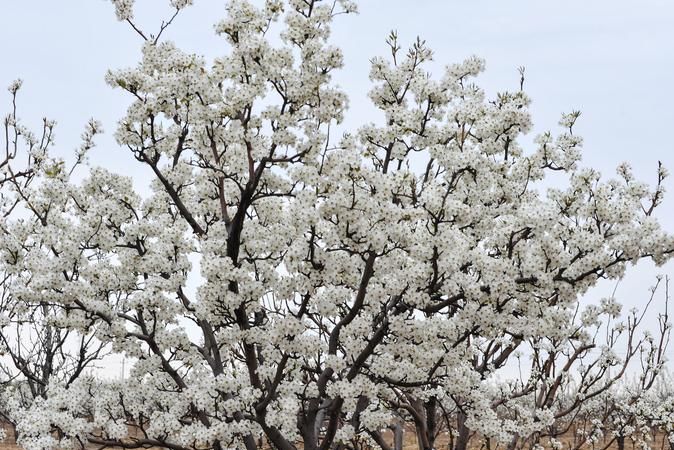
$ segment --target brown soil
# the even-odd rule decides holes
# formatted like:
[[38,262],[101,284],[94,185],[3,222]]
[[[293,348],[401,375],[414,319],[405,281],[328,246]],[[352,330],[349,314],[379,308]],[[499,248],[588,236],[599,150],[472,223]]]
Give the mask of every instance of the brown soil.
[[[491,448],[489,449],[484,441],[475,437],[471,441],[470,450],[507,450],[505,445],[492,443]],[[404,450],[418,450],[417,440],[412,428],[409,428],[404,435]],[[664,435],[658,433],[650,443],[651,450],[669,450],[668,443]],[[7,438],[2,442],[0,442],[0,450],[21,450],[21,448],[15,444],[13,435],[9,429],[6,429],[7,433]],[[442,434],[436,439],[436,450],[449,450],[449,444],[450,440],[448,435]],[[568,433],[561,438],[564,445],[564,449],[567,450],[573,447],[573,433]],[[637,443],[627,438],[625,444],[625,450],[641,450]],[[584,450],[604,450],[605,444],[600,443],[594,446],[587,444],[580,447]],[[614,441],[606,450],[617,450],[617,445]],[[385,436],[386,441],[392,444],[392,436],[387,432]],[[546,450],[550,450],[546,444]],[[367,449],[367,446],[362,449]],[[301,448],[301,444],[298,448]]]

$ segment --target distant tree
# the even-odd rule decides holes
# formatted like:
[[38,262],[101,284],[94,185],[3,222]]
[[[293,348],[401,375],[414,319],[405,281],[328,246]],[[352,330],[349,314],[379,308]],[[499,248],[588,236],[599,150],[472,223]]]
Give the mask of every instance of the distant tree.
[[[51,383],[67,387],[82,375],[84,370],[106,354],[109,343],[94,338],[95,321],[90,321],[79,330],[58,324],[57,317],[65,308],[55,297],[61,298],[58,283],[49,280],[68,276],[68,272],[52,272],[49,261],[56,261],[61,252],[51,245],[48,234],[19,235],[10,233],[6,226],[12,224],[15,233],[24,224],[38,219],[45,228],[56,225],[47,214],[39,216],[39,208],[52,208],[54,204],[42,205],[38,185],[44,184],[44,180],[61,176],[59,172],[65,171],[64,162],[48,158],[49,149],[53,144],[54,122],[43,118],[41,133],[37,135],[21,123],[17,114],[17,94],[21,86],[20,79],[9,87],[12,109],[3,121],[4,157],[0,164],[0,228],[2,232],[3,259],[0,269],[0,386],[0,421],[13,427],[20,416],[20,410],[31,406],[36,398],[46,399]],[[83,142],[78,152],[75,166],[81,163],[86,153],[93,145],[93,138],[100,130],[100,124],[91,120],[82,136]],[[41,247],[56,257],[37,260],[31,258],[40,254],[34,250]],[[75,273],[79,268],[74,264],[70,269]],[[83,249],[73,249],[68,252],[83,252]]]
[[[632,437],[635,418],[626,416],[639,399],[649,394],[665,367],[665,353],[668,347],[672,328],[668,311],[669,304],[668,279],[658,277],[648,300],[641,311],[633,309],[621,317],[621,306],[613,296],[591,305],[573,315],[565,327],[567,337],[538,337],[531,340],[523,350],[530,355],[530,365],[524,378],[501,389],[501,396],[492,402],[492,406],[500,416],[515,422],[522,421],[530,425],[516,432],[508,444],[508,449],[531,448],[537,445],[562,446],[576,450],[591,444],[593,448],[604,450],[616,444],[620,450],[624,449],[624,437]],[[656,332],[645,320],[646,314],[653,305],[658,290],[664,291],[664,305],[660,305]]]
[[[481,380],[511,357],[510,347],[522,342],[573,338],[567,326],[581,295],[601,279],[622,277],[627,265],[646,257],[663,264],[674,251],[674,239],[660,228],[652,213],[662,201],[665,169],[660,166],[654,190],[635,180],[627,164],[620,165],[617,178],[603,181],[596,170],[579,168],[581,138],[572,131],[579,112],[562,115],[560,135],[542,134],[528,152],[516,140],[530,129],[529,100],[522,88],[489,99],[472,80],[485,66],[477,57],[447,67],[441,79],[432,78],[425,69],[433,54],[420,39],[405,53],[394,32],[388,37],[389,58],[372,58],[370,97],[384,119],[335,138],[347,111],[347,95],[331,81],[332,73],[343,66],[342,52],[328,41],[333,17],[357,10],[349,0],[228,1],[226,17],[215,26],[230,50],[211,64],[161,38],[165,29],[191,0],[170,0],[175,12],[152,34],[133,20],[133,0],[113,0],[118,19],[127,22],[144,41],[138,66],[107,73],[107,81],[132,101],[115,133],[116,141],[154,174],[149,195],[135,192],[130,178],[92,167],[81,182],[73,182],[65,163],[45,152],[29,153],[30,186],[2,183],[2,196],[8,200],[0,238],[0,268],[10,276],[2,324],[12,324],[11,312],[45,304],[51,309],[36,321],[57,333],[69,333],[136,361],[124,380],[50,377],[44,394],[14,410],[21,445],[33,449],[78,446],[187,449],[262,448],[320,450],[391,446],[382,430],[411,415],[425,450],[430,450],[436,430],[435,413],[449,396],[459,400],[463,412],[488,411],[492,393]],[[551,171],[562,175],[568,185],[539,193],[540,182]],[[99,126],[93,121],[86,131],[80,162]],[[496,434],[507,441],[525,422]],[[195,292],[187,288],[188,277],[199,284]]]

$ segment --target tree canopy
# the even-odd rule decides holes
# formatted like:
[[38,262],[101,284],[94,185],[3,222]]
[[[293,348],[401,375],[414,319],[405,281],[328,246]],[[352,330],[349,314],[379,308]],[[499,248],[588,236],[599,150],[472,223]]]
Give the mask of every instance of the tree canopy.
[[[105,80],[130,102],[114,133],[118,144],[155,175],[148,195],[134,191],[130,178],[87,164],[87,154],[102,126],[94,119],[87,124],[73,166],[51,155],[53,123],[47,120],[36,134],[21,124],[16,108],[20,82],[10,85],[13,107],[4,122],[5,159],[0,164],[0,272],[3,278],[0,311],[0,350],[10,358],[4,363],[3,415],[15,425],[22,445],[34,449],[81,446],[189,449],[262,448],[321,450],[354,448],[361,441],[389,450],[384,431],[400,418],[414,422],[422,450],[430,450],[446,415],[456,410],[461,427],[457,449],[464,450],[469,430],[505,442],[542,432],[603,394],[619,379],[632,356],[645,364],[640,388],[647,389],[661,368],[670,325],[665,314],[656,337],[639,334],[640,314],[620,318],[620,305],[612,297],[579,313],[579,297],[601,279],[619,279],[628,265],[646,257],[661,265],[674,253],[674,238],[660,227],[653,214],[663,199],[666,169],[657,166],[657,184],[651,187],[635,179],[628,164],[620,165],[612,179],[580,165],[582,139],[573,131],[580,112],[562,114],[559,131],[538,135],[532,148],[525,149],[517,140],[532,127],[522,68],[520,88],[489,98],[473,79],[485,68],[477,56],[450,66],[438,77],[426,72],[433,52],[419,38],[406,49],[395,32],[388,37],[384,57],[372,58],[370,99],[382,115],[354,130],[345,130],[341,122],[348,113],[346,93],[331,80],[333,72],[343,67],[343,53],[330,42],[330,29],[356,10],[356,2],[345,0],[230,0],[215,30],[228,43],[228,51],[211,63],[163,38],[163,32],[191,0],[170,0],[175,13],[151,33],[134,23],[133,0],[112,0],[116,13],[144,42],[137,66],[109,71]],[[84,370],[112,351],[133,360],[128,378],[104,381]],[[529,378],[505,388],[492,377],[524,347],[533,352]],[[565,180],[558,188],[542,189],[544,177],[554,172]],[[621,338],[629,344],[626,356],[613,352]],[[74,171],[85,173],[82,182],[72,180]],[[571,369],[583,375],[577,383]]]

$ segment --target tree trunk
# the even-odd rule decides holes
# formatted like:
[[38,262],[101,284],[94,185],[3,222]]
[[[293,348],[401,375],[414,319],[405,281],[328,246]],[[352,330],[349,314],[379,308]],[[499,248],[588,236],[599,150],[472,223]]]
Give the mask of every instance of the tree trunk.
[[520,438],[520,436],[516,433],[515,433],[512,438],[510,442],[508,443],[507,450],[515,450],[517,449],[517,445]]
[[424,405],[426,420],[426,430],[425,428],[426,435],[425,437],[427,448],[426,450],[435,450],[435,438],[437,434],[437,430],[438,426],[436,414],[437,414],[437,400],[435,397],[431,397]]
[[453,450],[467,450],[470,432],[469,428],[466,425],[466,420],[467,418],[464,412],[457,412],[457,437],[455,446]]
[[409,403],[417,413],[413,416],[418,446],[418,450],[431,450],[431,443],[428,438],[429,436],[426,404],[418,399],[414,399]]
[[314,435],[318,441],[319,440],[320,432],[324,422],[325,418],[325,414],[326,410],[325,405],[328,401],[324,401],[321,405],[321,408],[317,411],[316,416],[314,423]]
[[396,421],[393,432],[393,450],[403,450],[404,444],[404,429],[402,421]]

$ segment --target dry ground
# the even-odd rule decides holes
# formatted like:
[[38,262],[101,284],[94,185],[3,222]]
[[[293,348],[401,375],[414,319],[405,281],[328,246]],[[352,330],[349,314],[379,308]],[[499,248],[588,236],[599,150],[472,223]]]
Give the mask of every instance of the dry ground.
[[[405,432],[404,446],[404,450],[418,450],[416,438],[414,433],[411,429]],[[663,435],[656,435],[654,439],[651,443],[651,450],[669,450],[667,442]],[[21,450],[21,448],[14,443],[13,434],[12,436],[7,429],[8,433],[7,439],[3,442],[0,442],[0,450]],[[448,450],[449,437],[445,435],[441,435],[436,441],[436,446],[437,450]],[[471,440],[471,450],[486,450],[486,447],[476,439]],[[625,450],[641,450],[640,446],[627,439],[625,446]],[[562,438],[562,441],[565,445],[565,449],[570,448],[573,437],[569,435]],[[604,445],[598,445],[594,448],[590,445],[585,445],[582,450],[602,450]],[[505,445],[492,445],[491,450],[505,450]],[[617,450],[617,446],[614,442],[607,450]],[[392,436],[386,436],[388,441],[392,440]]]

